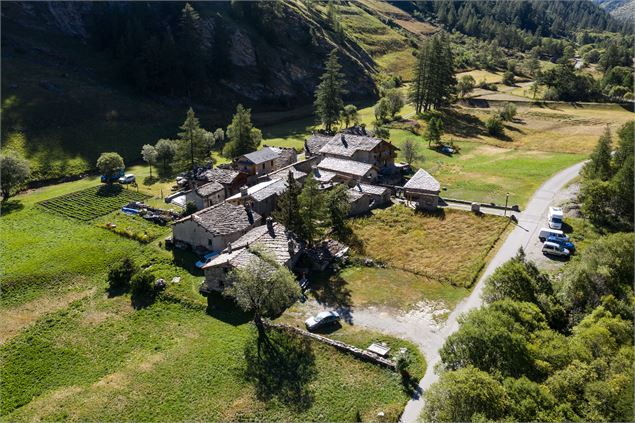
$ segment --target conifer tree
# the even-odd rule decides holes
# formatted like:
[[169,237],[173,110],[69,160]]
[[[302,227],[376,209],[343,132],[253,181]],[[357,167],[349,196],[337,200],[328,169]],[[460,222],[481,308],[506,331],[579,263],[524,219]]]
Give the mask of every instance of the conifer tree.
[[599,179],[603,181],[609,180],[613,174],[611,166],[611,145],[612,141],[609,127],[607,126],[603,134],[599,139],[597,144],[590,157],[590,162],[585,165],[584,171],[587,178],[592,179]]
[[210,159],[206,152],[205,137],[206,132],[200,126],[199,120],[196,116],[191,106],[187,112],[185,122],[179,127],[182,131],[178,133],[176,153],[176,164],[177,170],[183,170],[188,168],[194,169],[197,164],[202,164]]
[[340,117],[340,113],[343,108],[343,104],[342,97],[344,80],[341,71],[341,66],[338,62],[337,57],[337,51],[335,48],[329,55],[325,65],[325,71],[321,77],[321,81],[316,90],[314,103],[317,115],[327,131],[331,131],[334,124],[338,122]]
[[330,225],[334,233],[343,241],[344,241],[349,234],[349,229],[346,224],[346,219],[350,211],[351,206],[348,200],[348,194],[346,185],[342,184],[339,184],[332,189],[327,195],[327,208]]
[[310,245],[315,245],[321,238],[324,233],[324,223],[327,219],[326,203],[324,200],[324,195],[322,190],[320,190],[319,184],[314,178],[312,174],[309,174],[306,179],[301,193],[298,198],[299,208],[299,214],[301,221],[301,226],[299,235]]
[[287,180],[287,189],[279,198],[277,202],[277,208],[273,213],[274,219],[283,225],[292,232],[298,234],[301,232],[301,225],[299,209],[299,200],[298,198],[302,191],[301,187],[295,179],[292,172],[290,170]]
[[422,45],[417,55],[417,60],[415,66],[413,83],[410,92],[410,101],[414,103],[416,112],[420,113],[434,108],[438,108],[448,104],[455,91],[456,80],[454,74],[453,57],[448,39],[442,34],[433,37]]
[[227,157],[236,157],[256,150],[262,139],[262,134],[260,130],[254,127],[251,121],[251,109],[245,108],[239,103],[231,123],[227,128],[226,132],[229,142],[224,150]]

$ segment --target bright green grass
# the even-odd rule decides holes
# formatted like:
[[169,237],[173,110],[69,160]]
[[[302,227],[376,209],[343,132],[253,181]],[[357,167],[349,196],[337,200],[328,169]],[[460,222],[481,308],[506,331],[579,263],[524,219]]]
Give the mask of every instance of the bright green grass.
[[[506,193],[510,192],[509,203],[524,206],[538,187],[551,176],[561,170],[585,159],[585,155],[501,148],[472,142],[455,142],[461,149],[461,153],[450,157],[427,148],[427,144],[421,137],[404,130],[391,130],[391,141],[398,146],[403,146],[404,141],[409,138],[417,142],[418,159],[413,163],[415,167],[422,167],[438,179],[442,186],[441,196],[479,202],[504,204]],[[400,151],[397,160],[404,160]]]
[[93,187],[45,200],[39,203],[40,206],[51,212],[67,217],[84,221],[91,220],[109,213],[131,202],[142,201],[149,196],[138,192],[131,187],[124,187],[116,184],[109,186],[106,185]]

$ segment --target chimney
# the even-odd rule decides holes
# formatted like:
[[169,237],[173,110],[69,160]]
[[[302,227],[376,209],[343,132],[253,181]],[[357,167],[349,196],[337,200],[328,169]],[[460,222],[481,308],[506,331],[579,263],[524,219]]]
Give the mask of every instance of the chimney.
[[290,256],[293,256],[295,253],[295,244],[293,240],[291,239],[289,239],[288,242],[288,251]]
[[227,253],[232,253],[232,243],[230,242],[228,242],[226,247]]
[[241,187],[240,190],[241,197],[246,197],[248,194],[248,187],[245,185]]
[[248,203],[245,204],[245,209],[247,216],[249,224],[252,225],[254,222],[253,211],[252,213],[251,205]]
[[267,217],[266,220],[267,229],[269,233],[273,238],[274,235],[273,220],[271,217]]

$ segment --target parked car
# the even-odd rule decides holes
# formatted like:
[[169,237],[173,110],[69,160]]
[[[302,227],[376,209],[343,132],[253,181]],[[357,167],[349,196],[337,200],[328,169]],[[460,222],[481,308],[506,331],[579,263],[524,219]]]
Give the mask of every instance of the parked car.
[[313,317],[311,317],[305,321],[305,325],[309,331],[313,331],[323,326],[334,323],[340,320],[340,315],[335,311],[325,311],[320,313]]
[[119,178],[120,178],[124,176],[124,174],[123,170],[119,172],[110,176],[110,178],[109,178],[105,175],[101,175],[101,179],[100,177],[102,183],[115,182],[119,180]]
[[134,174],[125,174],[125,175],[119,178],[118,180],[120,184],[129,184],[135,182],[136,179]]
[[542,250],[543,254],[550,255],[566,257],[570,257],[570,251],[557,243],[551,242],[544,242]]
[[195,266],[200,269],[201,268],[212,260],[217,256],[220,254],[217,252],[210,252],[212,253],[205,254],[202,258],[202,259],[196,262]]
[[551,236],[547,238],[547,242],[552,242],[558,244],[563,247],[570,251],[573,254],[575,251],[575,246],[571,241],[567,241],[559,238],[557,237]]
[[549,207],[548,218],[548,223],[550,228],[554,229],[558,229],[558,230],[562,228],[563,220],[564,216],[562,207]]
[[569,237],[560,230],[553,229],[547,228],[541,228],[540,232],[539,233],[539,238],[541,242],[544,242],[547,238],[552,237],[558,238],[559,240],[568,241],[569,241]]

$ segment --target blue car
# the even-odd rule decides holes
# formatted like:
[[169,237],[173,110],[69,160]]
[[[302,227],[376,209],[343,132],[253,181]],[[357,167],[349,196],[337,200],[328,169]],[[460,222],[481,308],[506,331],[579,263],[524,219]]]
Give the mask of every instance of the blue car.
[[549,242],[555,243],[568,250],[572,253],[575,252],[575,248],[574,244],[570,241],[566,241],[561,239],[561,238],[551,236],[549,237],[548,237],[546,241]]
[[114,174],[109,178],[105,175],[101,175],[101,182],[104,183],[112,182],[116,182],[120,179],[119,178],[124,176],[124,171],[122,170],[118,173]]
[[203,258],[195,263],[195,266],[200,269],[201,268],[208,263],[215,257],[219,255],[219,252],[212,252],[203,256]]

